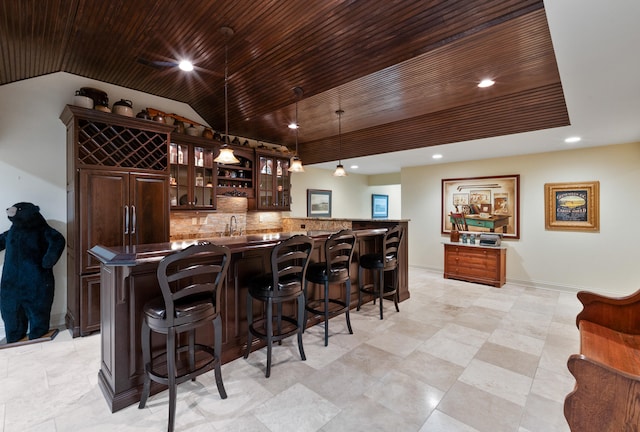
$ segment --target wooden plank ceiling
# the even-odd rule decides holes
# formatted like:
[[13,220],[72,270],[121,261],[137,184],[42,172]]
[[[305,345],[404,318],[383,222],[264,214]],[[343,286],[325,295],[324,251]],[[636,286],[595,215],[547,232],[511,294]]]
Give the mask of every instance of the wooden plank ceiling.
[[[298,103],[299,153],[306,164],[375,154],[569,125],[569,121],[542,0],[266,0],[180,0],[108,0],[19,0],[0,3],[0,85],[58,71],[62,71],[184,102],[192,106],[214,129],[224,131],[224,80],[225,46],[228,50],[229,134],[295,147],[295,137],[287,126],[295,117],[296,85],[305,91]],[[183,58],[193,59],[196,69],[189,75],[172,64]],[[486,76],[495,79],[496,86],[480,90],[476,84]],[[339,146],[337,109],[343,109],[341,149]],[[235,33],[226,39],[220,28],[231,27]]]

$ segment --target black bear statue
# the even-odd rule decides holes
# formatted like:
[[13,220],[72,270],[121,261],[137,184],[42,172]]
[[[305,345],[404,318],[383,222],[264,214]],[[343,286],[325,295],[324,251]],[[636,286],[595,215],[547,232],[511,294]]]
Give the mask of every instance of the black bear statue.
[[38,205],[20,201],[7,209],[8,218],[12,223],[10,229],[0,234],[0,251],[6,250],[0,285],[0,311],[4,323],[7,343],[17,342],[26,337],[28,332],[29,340],[41,338],[49,331],[50,315],[54,297],[55,285],[53,267],[65,249],[65,240],[62,234],[50,226],[41,214]]

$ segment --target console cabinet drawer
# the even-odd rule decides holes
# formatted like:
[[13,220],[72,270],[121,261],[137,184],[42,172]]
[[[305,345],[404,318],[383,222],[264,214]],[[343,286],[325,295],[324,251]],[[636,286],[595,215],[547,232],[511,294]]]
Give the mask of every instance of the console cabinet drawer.
[[492,285],[498,287],[504,285],[506,278],[506,249],[502,248],[497,248],[474,246],[468,246],[456,244],[445,244],[444,271],[444,277]]

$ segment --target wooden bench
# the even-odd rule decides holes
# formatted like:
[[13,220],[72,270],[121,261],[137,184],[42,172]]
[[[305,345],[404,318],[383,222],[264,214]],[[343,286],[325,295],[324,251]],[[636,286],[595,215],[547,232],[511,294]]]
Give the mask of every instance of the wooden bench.
[[565,398],[564,413],[572,432],[621,432],[640,431],[640,290],[630,296],[618,298],[607,297],[587,292],[581,292],[577,295],[584,307],[575,320],[580,332],[580,354],[571,355],[568,361],[568,368],[576,380],[574,390]]

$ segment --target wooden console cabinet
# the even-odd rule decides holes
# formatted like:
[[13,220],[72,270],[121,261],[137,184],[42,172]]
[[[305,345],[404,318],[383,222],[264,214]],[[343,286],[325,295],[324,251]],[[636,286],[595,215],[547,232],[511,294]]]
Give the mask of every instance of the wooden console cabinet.
[[444,278],[458,279],[478,283],[492,285],[496,287],[501,287],[506,281],[506,247],[488,247],[455,243],[444,243]]

